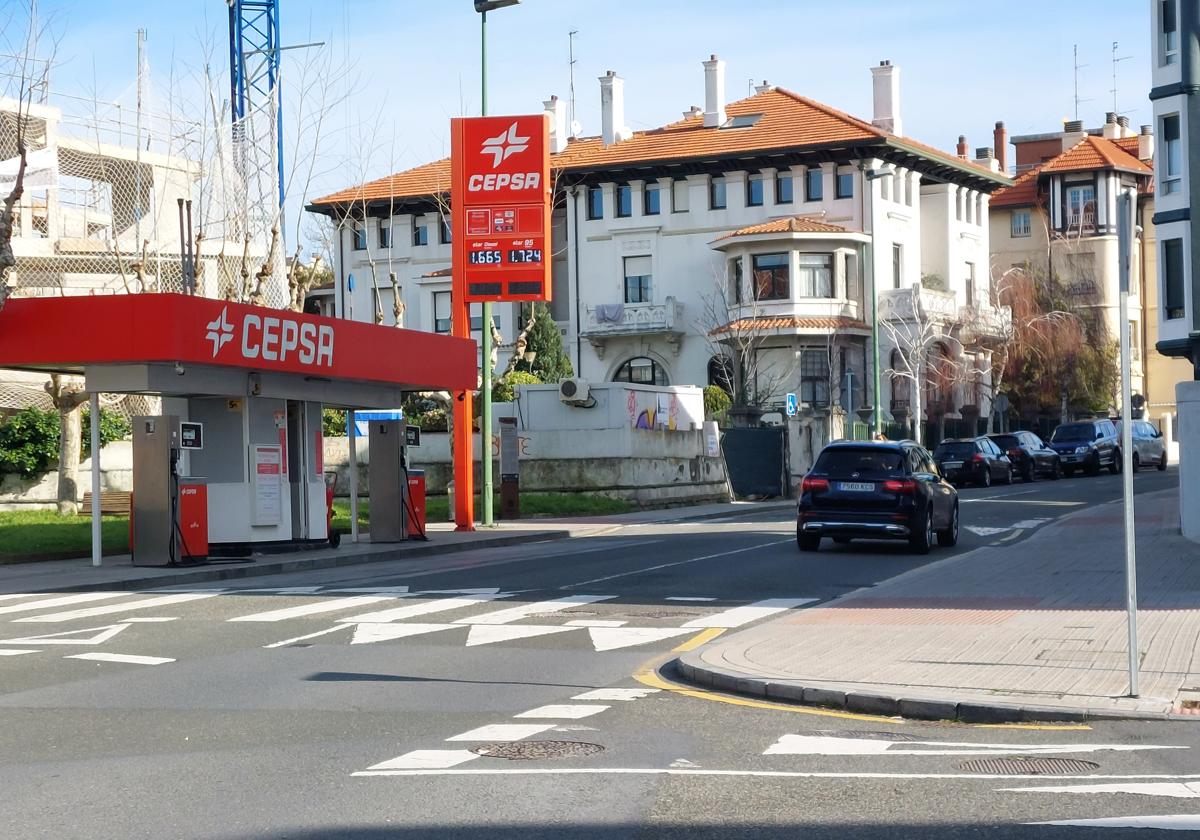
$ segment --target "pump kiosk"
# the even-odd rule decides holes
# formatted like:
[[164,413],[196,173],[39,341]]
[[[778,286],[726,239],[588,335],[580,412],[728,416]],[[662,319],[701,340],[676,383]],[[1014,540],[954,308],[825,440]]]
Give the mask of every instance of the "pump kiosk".
[[[138,294],[8,300],[0,312],[0,367],[81,375],[91,393],[132,393],[162,396],[162,416],[134,418],[133,554],[139,566],[195,561],[208,555],[242,553],[267,544],[324,542],[328,537],[321,407],[389,408],[402,404],[404,392],[416,390],[462,391],[475,387],[477,360],[476,342],[459,338],[178,294]],[[94,545],[94,562],[99,563],[99,544]]]

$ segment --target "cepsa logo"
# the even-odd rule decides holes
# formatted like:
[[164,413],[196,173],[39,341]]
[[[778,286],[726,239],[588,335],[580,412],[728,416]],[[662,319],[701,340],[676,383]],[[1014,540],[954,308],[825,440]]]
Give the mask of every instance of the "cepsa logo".
[[[523,172],[519,171],[510,173],[505,172],[485,174],[476,173],[470,176],[467,183],[467,190],[473,192],[490,192],[506,190],[535,190],[541,186],[541,173],[535,171]],[[530,135],[522,136],[518,129],[518,124],[514,121],[507,129],[496,136],[484,139],[480,148],[481,156],[491,156],[491,168],[496,169],[503,162],[513,155],[525,152],[529,149]]]
[[[296,321],[291,319],[247,313],[242,316],[240,327],[240,351],[243,359],[283,362],[294,359],[305,365],[333,367],[334,330],[331,325]],[[212,355],[215,360],[225,345],[231,342],[239,330],[229,318],[228,307],[225,307],[218,318],[207,324],[205,337],[212,345]]]

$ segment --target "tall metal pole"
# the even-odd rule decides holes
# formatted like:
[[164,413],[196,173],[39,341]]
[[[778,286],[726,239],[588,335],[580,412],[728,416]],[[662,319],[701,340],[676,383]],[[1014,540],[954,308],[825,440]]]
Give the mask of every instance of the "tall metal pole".
[[101,457],[99,392],[94,391],[89,394],[90,439],[92,468],[91,472],[92,564],[95,568],[102,565],[101,484]]
[[[482,305],[481,342],[481,434],[482,522],[484,526],[493,526],[492,467],[492,372],[491,365],[492,343],[492,304],[485,301]],[[487,116],[487,80],[486,23],[487,11],[482,11],[481,16],[481,116]]]
[[1131,340],[1129,318],[1130,274],[1133,236],[1133,213],[1135,198],[1133,190],[1124,189],[1118,197],[1118,231],[1120,346],[1120,359],[1122,394],[1121,417],[1122,422],[1121,443],[1124,507],[1124,527],[1128,639],[1129,697],[1139,697],[1139,661],[1137,621],[1136,558],[1133,486],[1133,453],[1131,419]]
[[[135,161],[135,195],[134,204],[135,226],[135,253],[140,252],[142,245],[141,229],[142,211],[142,170],[141,163],[143,102],[144,46],[146,34],[145,29],[137,29],[137,63]],[[119,121],[119,130],[123,132],[123,126]]]
[[[874,269],[875,249],[875,227],[873,221],[873,179],[869,176],[868,171],[863,169],[863,188],[867,193],[868,219],[864,220],[864,224],[870,223],[869,243],[867,247],[868,253],[865,267],[870,277],[871,311],[871,330],[873,373],[873,403],[871,428],[872,438],[881,432],[882,403],[881,386],[878,319],[878,295],[876,287],[876,273]],[[918,441],[920,437],[918,429]]]

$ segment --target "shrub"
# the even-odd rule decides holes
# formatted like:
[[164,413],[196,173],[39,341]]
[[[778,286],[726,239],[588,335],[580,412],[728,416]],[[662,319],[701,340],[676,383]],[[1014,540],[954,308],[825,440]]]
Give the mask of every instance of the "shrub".
[[717,419],[732,407],[732,401],[729,395],[721,388],[715,385],[708,385],[703,390],[703,396],[705,419],[710,420]]
[[542,384],[542,380],[536,375],[523,371],[513,371],[506,378],[496,381],[492,388],[493,402],[512,402],[515,398],[515,386],[521,385]]
[[28,479],[46,471],[49,465],[57,461],[59,444],[60,424],[57,412],[28,408],[17,412],[0,423],[0,474],[14,473]]
[[[100,439],[102,448],[112,442],[125,439],[131,435],[132,428],[128,420],[121,414],[101,408],[100,413]],[[82,453],[85,458],[90,456],[91,437],[90,424],[90,412],[85,408],[82,412],[81,422],[82,430]],[[57,458],[57,442],[55,456]]]
[[347,435],[346,420],[346,414],[345,410],[326,408],[322,408],[322,431],[324,436],[329,437],[338,437]]

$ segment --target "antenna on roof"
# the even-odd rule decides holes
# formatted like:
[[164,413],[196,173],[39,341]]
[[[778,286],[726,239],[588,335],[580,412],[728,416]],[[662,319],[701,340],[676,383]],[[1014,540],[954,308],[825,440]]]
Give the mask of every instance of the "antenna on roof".
[[1112,44],[1112,68],[1113,86],[1111,90],[1113,97],[1113,113],[1120,113],[1118,106],[1118,85],[1117,81],[1118,73],[1118,66],[1119,62],[1132,59],[1132,56],[1117,57],[1118,46],[1118,42],[1114,41]]
[[1080,98],[1078,82],[1079,76],[1079,70],[1089,65],[1080,63],[1078,61],[1078,44],[1073,45],[1074,63],[1074,119],[1079,120],[1079,106],[1081,102],[1092,101],[1087,98]]
[[578,30],[569,30],[569,41],[569,118],[572,136],[578,136],[578,130],[574,127],[578,124],[576,118],[576,105],[574,79],[575,66],[577,62],[574,57],[573,50],[575,36],[578,34]]

